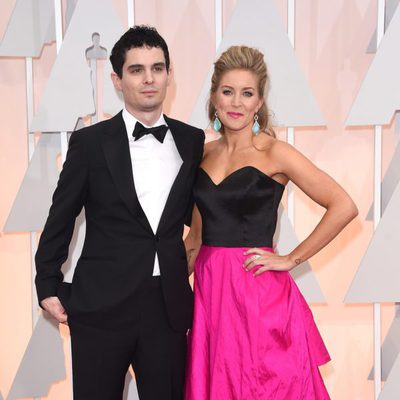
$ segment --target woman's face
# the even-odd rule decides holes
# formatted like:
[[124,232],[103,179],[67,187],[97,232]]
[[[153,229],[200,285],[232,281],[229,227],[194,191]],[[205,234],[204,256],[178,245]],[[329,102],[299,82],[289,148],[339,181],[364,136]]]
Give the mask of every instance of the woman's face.
[[250,130],[254,122],[254,116],[261,106],[264,99],[260,97],[257,90],[258,84],[258,80],[256,75],[248,70],[236,69],[224,73],[222,77],[219,85],[212,97],[212,101],[217,111],[219,119],[224,126],[225,132],[230,131],[235,131]]

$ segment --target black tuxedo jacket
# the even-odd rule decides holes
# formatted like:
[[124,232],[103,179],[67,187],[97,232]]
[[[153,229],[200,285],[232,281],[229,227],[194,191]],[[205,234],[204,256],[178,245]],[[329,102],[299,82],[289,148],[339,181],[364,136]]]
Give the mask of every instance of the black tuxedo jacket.
[[[97,324],[115,326],[129,322],[135,316],[134,305],[144,281],[151,279],[156,251],[158,255],[161,274],[161,285],[167,312],[171,326],[177,330],[187,330],[191,324],[193,303],[192,292],[188,281],[187,262],[182,238],[185,219],[191,213],[192,199],[192,188],[202,156],[204,140],[204,132],[174,119],[165,117],[183,162],[168,197],[156,234],[152,230],[138,200],[135,190],[126,128],[120,111],[114,118],[74,132],[71,136],[67,157],[62,170],[36,256],[36,285],[39,301],[50,296],[58,296],[66,310],[69,317]],[[83,250],[75,270],[72,284],[64,283],[61,267],[67,258],[69,245],[73,231],[75,220],[84,206],[86,219],[86,234]]]

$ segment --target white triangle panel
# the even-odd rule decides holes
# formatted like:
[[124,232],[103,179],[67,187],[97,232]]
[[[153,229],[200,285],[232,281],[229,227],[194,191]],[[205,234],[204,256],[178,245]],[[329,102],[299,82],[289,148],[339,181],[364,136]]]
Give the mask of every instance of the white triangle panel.
[[398,400],[400,392],[400,356],[398,356],[396,360],[392,370],[377,400]]
[[396,110],[400,110],[400,81],[399,77],[400,63],[399,51],[400,35],[400,7],[398,7],[386,32],[380,43],[378,50],[371,64],[367,74],[363,82],[346,121],[346,125],[382,125],[389,124]]
[[[386,381],[392,369],[397,357],[400,352],[400,304],[396,304],[396,314],[394,319],[384,340],[382,347],[382,371],[381,369],[382,376],[382,380]],[[367,379],[374,380],[374,370],[373,367]]]
[[[291,275],[295,279],[296,283],[308,303],[321,303],[325,302],[324,296],[317,280],[308,262],[304,262],[299,266],[295,268],[291,271]],[[298,246],[299,242],[297,238],[292,225],[285,211],[283,211],[283,207],[280,207],[277,228],[274,239],[277,244],[276,249],[279,254],[289,254],[294,248]]]
[[[386,30],[390,23],[394,14],[399,3],[399,0],[385,0],[385,19],[384,28],[386,32]],[[375,30],[367,49],[367,53],[375,53],[377,50],[377,30]]]
[[57,161],[60,156],[61,148],[60,138],[58,134],[43,134],[40,138],[26,172],[4,227],[4,232],[32,231],[37,231],[42,230],[48,215],[52,197],[54,191],[58,180],[59,174],[57,167]]
[[44,44],[55,40],[54,9],[54,1],[50,0],[17,0],[2,41],[0,45],[0,56],[21,57],[39,57]]
[[[216,56],[216,60],[222,52],[232,45],[245,45],[258,48],[264,53],[271,80],[271,88],[268,100],[271,111],[275,114],[277,124],[290,127],[303,126],[324,125],[325,123],[307,82],[304,76],[280,18],[276,10],[272,0],[238,0],[236,7],[224,35]],[[190,120],[191,124],[204,128],[208,126],[208,121],[205,110],[206,104],[209,94],[212,71],[211,68],[201,91]]]
[[[400,144],[398,143],[391,161],[383,179],[381,188],[382,192],[381,197],[381,208],[383,214],[392,196],[395,189],[400,181]],[[368,212],[367,217],[368,221],[373,219],[373,203]]]
[[345,303],[365,303],[400,302],[400,274],[398,249],[400,241],[399,225],[400,217],[400,184],[398,184],[371,240],[345,298]]
[[77,218],[76,218],[73,235],[70,242],[68,254],[69,254],[68,258],[62,267],[62,271],[64,275],[64,282],[72,282],[73,275],[79,258],[81,254],[85,238],[86,228],[85,213],[83,209]]
[[135,380],[132,377],[131,373],[128,371],[126,375],[124,391],[122,400],[139,400],[139,397]]
[[108,57],[115,42],[119,39],[121,32],[121,24],[114,9],[112,0],[86,0],[78,2],[70,22],[63,42],[49,78],[37,112],[30,126],[30,131],[73,131],[77,123],[78,118],[95,112],[90,66],[86,57],[86,50],[93,45],[92,35],[97,32],[100,36],[100,45],[106,49]]
[[65,360],[63,349],[63,342],[58,329],[58,322],[52,319],[46,319],[43,314],[38,320],[11,387],[7,399],[12,400],[22,398],[28,398],[47,397],[51,385],[55,382],[66,379]]

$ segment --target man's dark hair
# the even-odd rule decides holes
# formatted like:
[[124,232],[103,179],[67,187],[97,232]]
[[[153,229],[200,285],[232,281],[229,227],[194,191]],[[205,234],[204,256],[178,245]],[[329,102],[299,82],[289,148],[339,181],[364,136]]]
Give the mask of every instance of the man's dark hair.
[[148,47],[152,48],[154,47],[161,48],[164,54],[166,67],[167,71],[169,71],[170,61],[168,47],[165,41],[153,26],[142,25],[138,25],[131,28],[121,36],[121,38],[115,43],[110,56],[110,61],[114,71],[121,79],[122,77],[123,65],[125,61],[126,52],[132,48]]

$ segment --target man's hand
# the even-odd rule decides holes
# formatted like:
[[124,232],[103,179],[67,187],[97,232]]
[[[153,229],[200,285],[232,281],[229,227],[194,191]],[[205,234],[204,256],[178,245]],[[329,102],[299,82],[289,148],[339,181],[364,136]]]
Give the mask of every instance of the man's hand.
[[60,323],[62,323],[68,325],[67,321],[68,317],[66,313],[64,308],[59,300],[59,298],[54,296],[55,297],[49,297],[41,301],[41,306],[53,317]]

